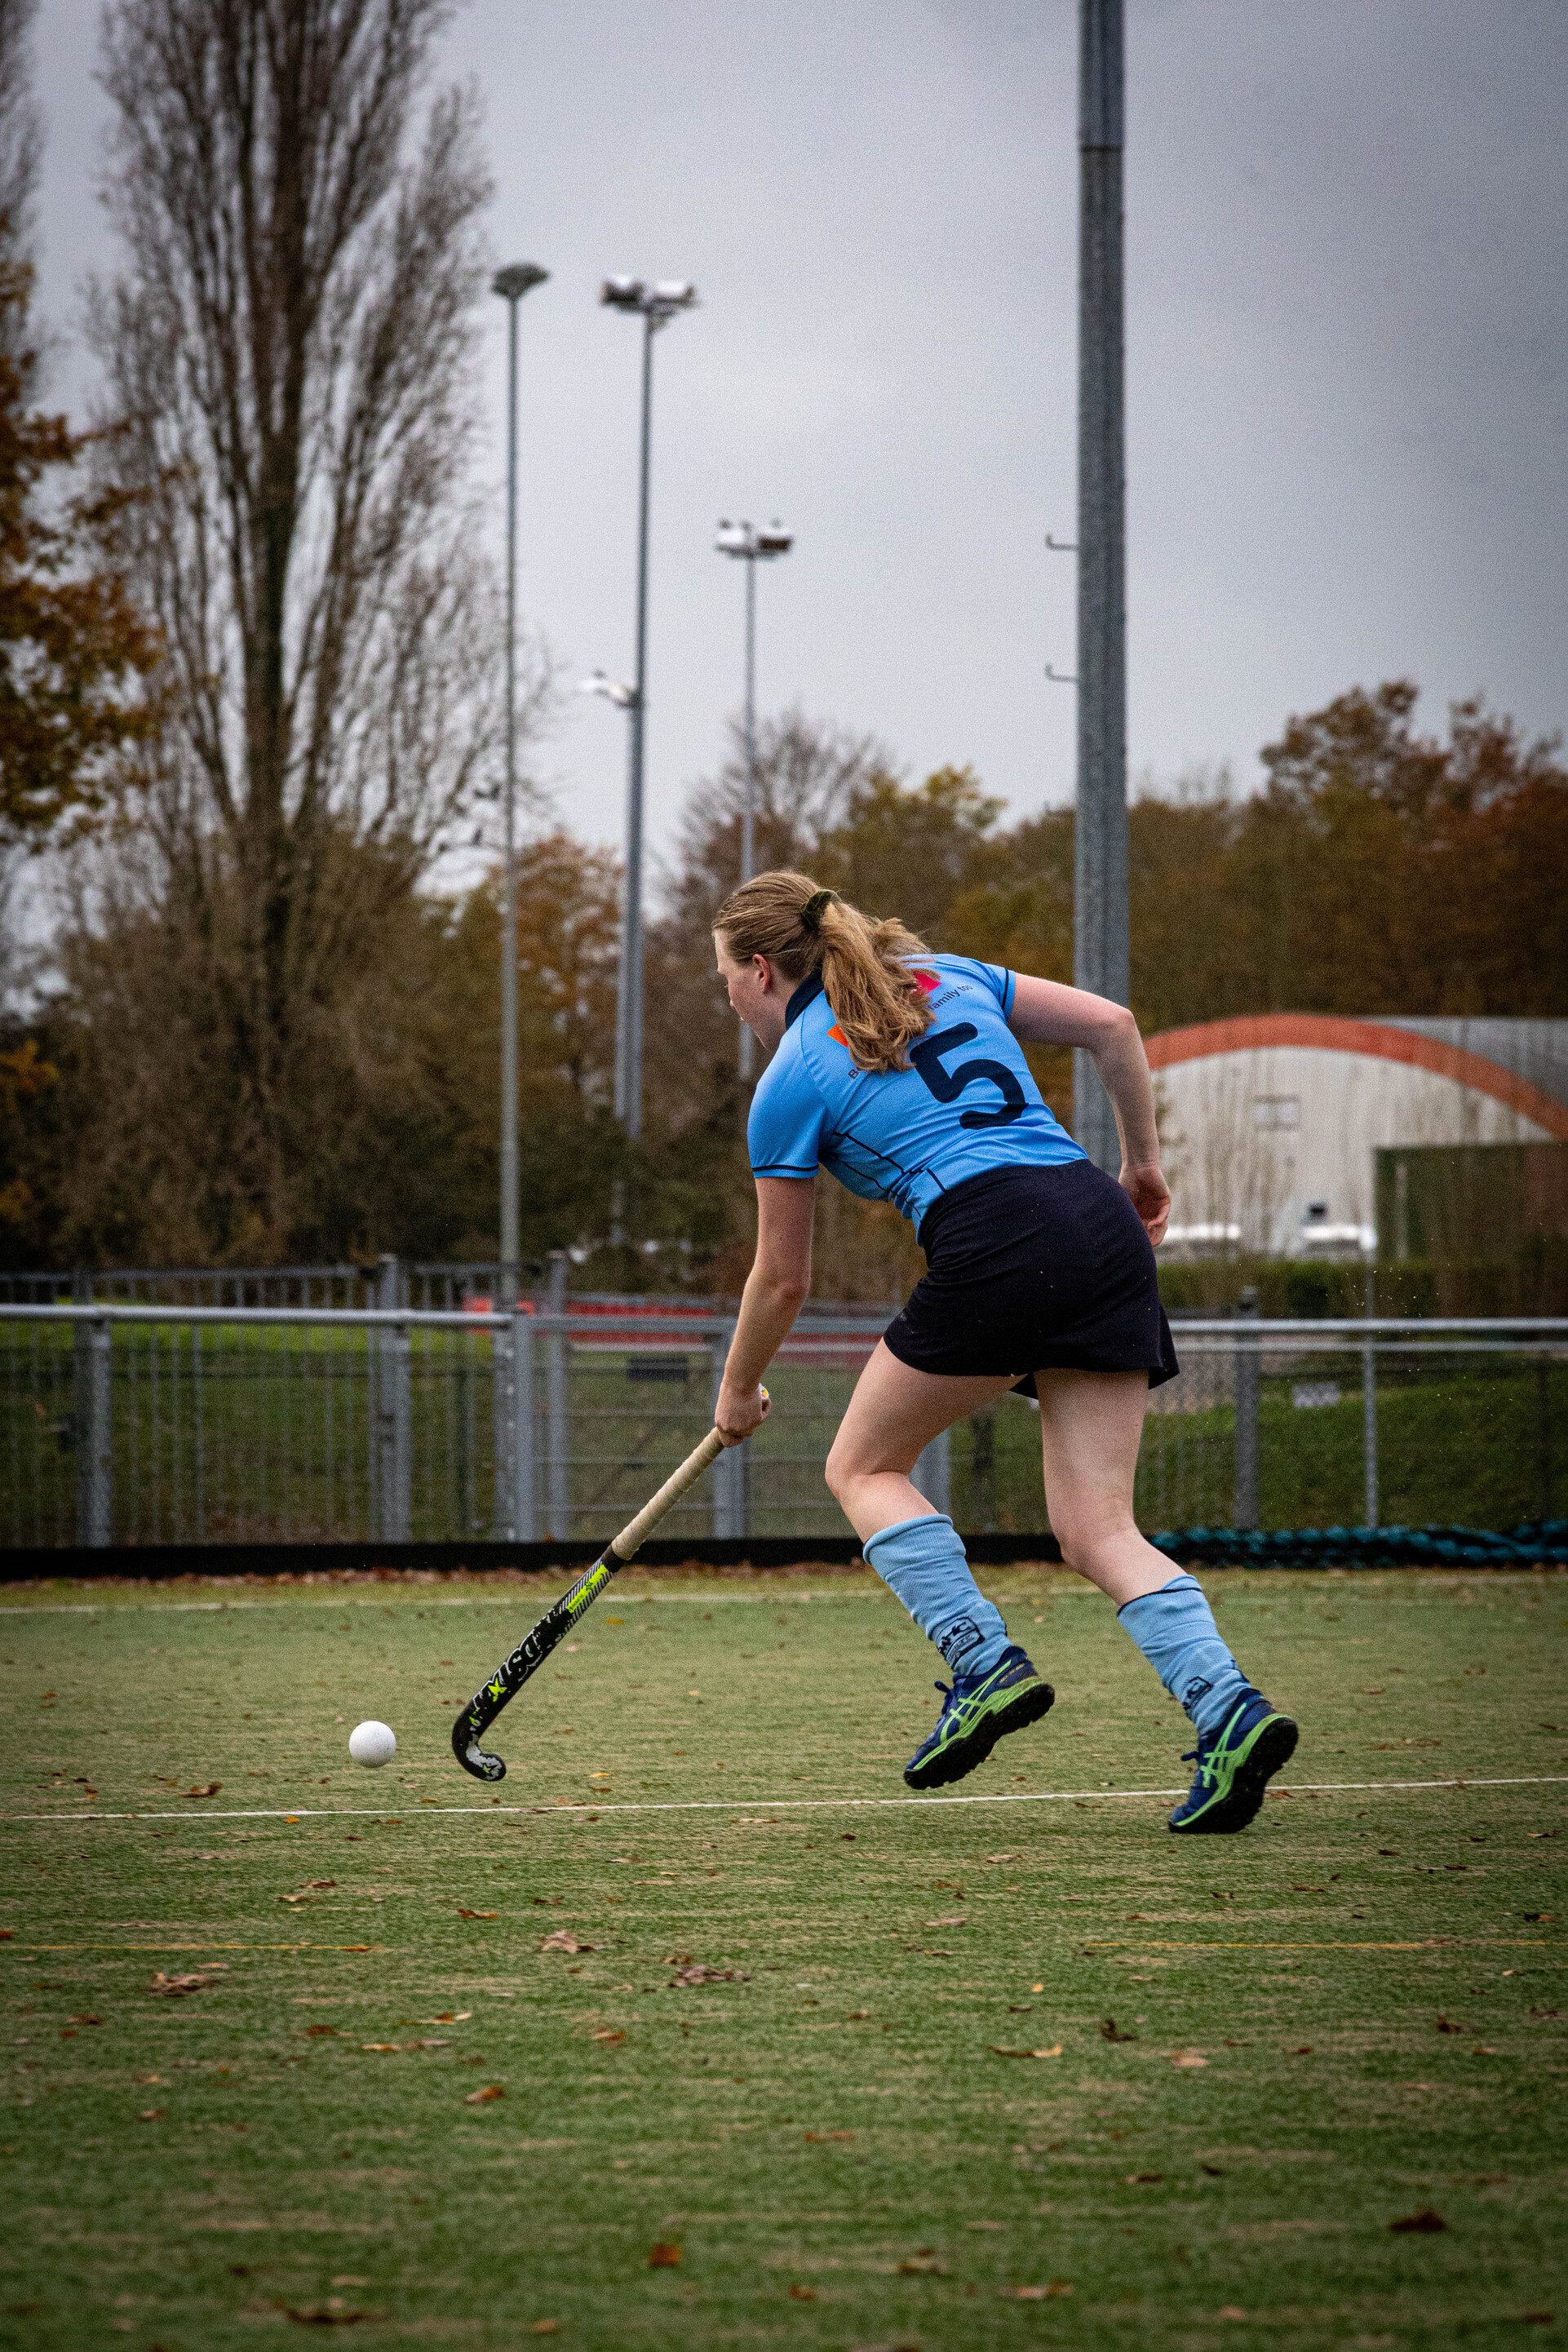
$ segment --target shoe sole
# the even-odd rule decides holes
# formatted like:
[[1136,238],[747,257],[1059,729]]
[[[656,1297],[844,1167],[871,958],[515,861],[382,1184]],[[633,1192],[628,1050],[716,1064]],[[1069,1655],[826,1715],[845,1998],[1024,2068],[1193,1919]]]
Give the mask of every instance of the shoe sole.
[[1191,1821],[1169,1822],[1173,1834],[1233,1834],[1248,1825],[1260,1809],[1269,1780],[1289,1760],[1299,1742],[1299,1727],[1292,1719],[1282,1716],[1270,1718],[1259,1728],[1249,1749],[1236,1769],[1228,1791]]
[[919,1790],[950,1784],[966,1776],[987,1759],[999,1739],[1040,1719],[1054,1705],[1054,1688],[1038,1677],[1012,1695],[1005,1704],[987,1712],[968,1734],[952,1741],[916,1772],[907,1768],[903,1776],[908,1786]]

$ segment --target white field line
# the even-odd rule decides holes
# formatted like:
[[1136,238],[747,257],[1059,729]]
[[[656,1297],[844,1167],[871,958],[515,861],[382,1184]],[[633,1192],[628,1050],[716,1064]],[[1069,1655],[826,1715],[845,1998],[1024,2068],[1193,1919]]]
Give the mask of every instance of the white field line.
[[[698,1811],[721,1811],[748,1819],[761,1812],[829,1809],[942,1808],[1118,1800],[1162,1800],[1187,1794],[1183,1788],[1102,1789],[944,1797],[851,1797],[603,1802],[591,1801],[547,1806],[506,1804],[493,1799],[489,1805],[443,1806],[415,1799],[399,1819],[468,1817],[489,1819],[495,1814],[572,1818]],[[14,1822],[81,1823],[96,1821],[186,1821],[270,1819],[292,1822],[322,1818],[384,1818],[395,1811],[396,1800],[376,1808],[328,1808],[203,1810],[199,1812],[171,1811],[14,1813],[2,1817]],[[1568,1775],[1489,1777],[1355,1783],[1289,1784],[1270,1795],[1461,1790],[1568,1783]]]

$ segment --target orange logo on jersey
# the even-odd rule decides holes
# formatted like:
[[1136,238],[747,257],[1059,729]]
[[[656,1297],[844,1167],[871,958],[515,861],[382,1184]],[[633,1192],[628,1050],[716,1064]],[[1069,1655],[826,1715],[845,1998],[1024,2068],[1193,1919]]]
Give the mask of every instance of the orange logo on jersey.
[[[940,986],[940,976],[934,972],[917,971],[912,974],[922,993],[930,994]],[[848,1048],[848,1041],[836,1020],[826,1034],[827,1038]]]

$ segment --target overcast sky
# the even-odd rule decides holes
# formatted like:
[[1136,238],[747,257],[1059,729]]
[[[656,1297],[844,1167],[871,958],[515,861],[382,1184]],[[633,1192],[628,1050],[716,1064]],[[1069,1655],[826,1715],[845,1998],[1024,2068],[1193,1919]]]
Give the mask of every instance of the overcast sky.
[[[496,259],[533,258],[554,274],[522,307],[522,604],[578,676],[631,665],[637,327],[595,303],[605,271],[694,278],[703,304],[658,341],[648,777],[654,837],[667,841],[687,784],[714,764],[741,688],[741,568],[710,551],[719,516],[783,517],[798,546],[760,579],[760,698],[882,734],[911,774],[964,761],[1020,814],[1071,796],[1074,694],[1042,673],[1073,667],[1073,562],[1043,546],[1075,527],[1076,5],[1066,0],[468,0],[445,44],[445,69],[482,88],[498,193],[489,225]],[[1560,0],[1128,0],[1130,766],[1163,785],[1196,763],[1228,762],[1244,786],[1284,719],[1356,683],[1410,674],[1435,724],[1448,698],[1480,688],[1533,731],[1566,719],[1568,11]],[[94,81],[94,0],[44,0],[37,49],[48,138],[42,210],[44,302],[68,325],[84,270],[113,261],[94,194],[104,109]],[[544,754],[564,815],[583,833],[614,839],[621,828],[625,720],[584,697]],[[494,304],[484,396],[500,422],[504,309]],[[61,389],[79,395],[87,362],[67,355]]]

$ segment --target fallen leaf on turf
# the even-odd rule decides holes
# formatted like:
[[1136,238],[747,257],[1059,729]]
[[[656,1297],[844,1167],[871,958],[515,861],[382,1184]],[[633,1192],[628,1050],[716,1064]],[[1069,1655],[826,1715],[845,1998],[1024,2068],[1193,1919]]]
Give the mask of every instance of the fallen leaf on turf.
[[361,2045],[362,2050],[374,2053],[395,2053],[398,2051],[400,2045],[390,2043],[368,2043]]
[[1445,2015],[1439,2014],[1436,2020],[1436,2030],[1441,2033],[1458,2033],[1464,2030],[1461,2026],[1448,2020]]
[[1203,2054],[1191,2051],[1178,2051],[1171,2053],[1172,2063],[1180,2069],[1205,2068],[1209,2062]]
[[626,2037],[624,2030],[601,2029],[595,2032],[591,2037],[597,2042],[607,2044],[623,2042]]
[[299,2307],[284,2306],[288,2319],[301,2324],[331,2326],[353,2324],[385,2317],[384,2312],[346,2307],[342,2297],[331,2296],[324,2305]]
[[948,1926],[962,1926],[967,1924],[966,1915],[948,1915],[943,1916],[928,1920],[923,1923],[928,1928]]
[[318,2022],[310,2025],[306,2029],[307,2036],[312,2038],[335,2035],[339,2029],[330,2024]]
[[1143,2172],[1125,2177],[1127,2185],[1140,2185],[1158,2183],[1163,2180],[1163,2175],[1158,2172]]
[[999,2045],[987,2045],[992,2053],[1009,2058],[1024,2058],[1045,2059],[1059,2057],[1063,2053],[1064,2046],[1059,2042],[1049,2047],[1035,2048],[1022,2048]]
[[209,1989],[217,1974],[226,1971],[227,1964],[211,1963],[203,1970],[175,1977],[167,1976],[163,1971],[155,1971],[147,1990],[155,1994],[176,1997]]
[[856,2136],[853,2130],[844,2129],[819,2133],[808,2131],[803,2136],[807,2143],[824,2143],[833,2141],[852,2141]]
[[1033,2284],[1001,2288],[998,2293],[1004,2297],[1021,2300],[1041,2300],[1071,2294],[1075,2291],[1071,2283],[1054,2279],[1044,2285]]
[[1227,2305],[1220,2307],[1218,2316],[1222,2318],[1235,2320],[1245,2320],[1247,2316],[1247,2311],[1242,2307],[1232,2305]]
[[1224,2168],[1218,2166],[1205,2162],[1200,2162],[1200,2169],[1212,2178],[1219,2178],[1224,2177]]
[[792,2299],[804,2302],[816,2301],[816,2290],[813,2287],[798,2284],[791,2284],[787,2292]]
[[1436,2233],[1446,2231],[1447,2225],[1433,2209],[1426,2208],[1406,2217],[1392,2221],[1388,2226],[1394,2233]]
[[160,2107],[141,2111],[139,2120],[153,2120],[162,2118],[167,2111]]
[[593,1950],[594,1947],[580,1942],[568,1929],[561,1928],[542,1937],[538,1947],[541,1952],[558,1951],[570,1954]]
[[1135,2032],[1118,2028],[1113,2018],[1109,2017],[1100,2021],[1100,2032],[1103,2037],[1111,2042],[1127,2042],[1139,2038]]
[[473,2012],[444,2012],[436,2016],[399,2021],[402,2025],[429,2025],[437,2023],[465,2021],[470,2018]]
[[536,2335],[546,2335],[559,2332],[560,2322],[552,2318],[546,2318],[533,2322],[531,2326],[530,2332]]
[[183,1793],[185,1797],[197,1799],[209,1797],[220,1791],[223,1785],[220,1781],[215,1780],[207,1784],[193,1787]]
[[898,2265],[898,2271],[900,2275],[948,2275],[947,2266],[935,2258],[921,2256],[901,2260]]
[[1495,2055],[1500,2053],[1494,2047],[1488,2045],[1477,2045],[1473,2050],[1471,2054],[1479,2055]]
[[748,1981],[743,1973],[736,1969],[699,1963],[690,1963],[679,1968],[671,1982],[678,1986],[694,1986],[707,1983],[734,1980]]
[[465,2095],[464,2103],[476,2105],[496,2100],[504,2096],[504,2085],[490,2084]]
[[499,1917],[499,1912],[492,1910],[478,1910],[460,1906],[457,1915],[463,1919],[493,1919]]
[[679,2244],[665,2242],[655,2243],[650,2250],[647,2259],[647,2267],[677,2267],[680,2261],[680,2248]]

